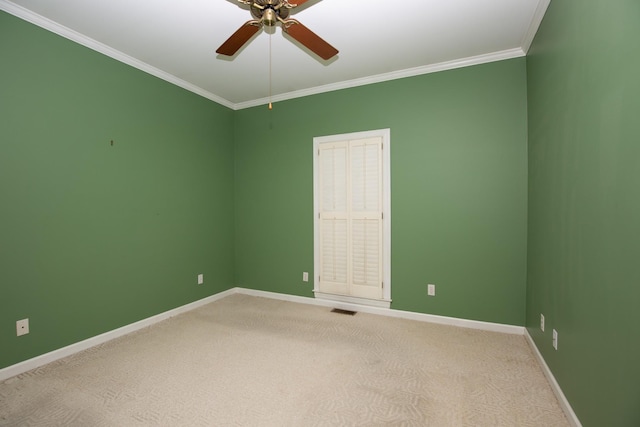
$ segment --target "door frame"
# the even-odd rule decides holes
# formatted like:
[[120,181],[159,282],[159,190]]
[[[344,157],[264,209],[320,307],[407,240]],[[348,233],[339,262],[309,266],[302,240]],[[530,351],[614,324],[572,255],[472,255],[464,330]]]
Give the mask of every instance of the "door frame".
[[[314,237],[314,277],[313,281],[315,298],[380,307],[389,308],[391,303],[391,186],[390,155],[391,147],[390,128],[317,137],[313,137],[313,191]],[[348,140],[356,140],[376,137],[382,138],[382,209],[383,213],[382,224],[382,241],[383,295],[382,299],[370,299],[341,295],[328,294],[320,292],[319,287],[320,260],[319,205],[318,199],[319,195],[319,154],[319,145],[325,143],[331,143]]]

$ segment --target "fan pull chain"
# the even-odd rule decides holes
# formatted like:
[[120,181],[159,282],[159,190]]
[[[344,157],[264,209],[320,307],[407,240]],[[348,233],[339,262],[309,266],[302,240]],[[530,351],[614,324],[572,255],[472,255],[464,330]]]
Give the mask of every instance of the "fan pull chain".
[[269,103],[268,107],[270,111],[273,107],[272,104],[271,100],[272,94],[272,34],[269,34]]

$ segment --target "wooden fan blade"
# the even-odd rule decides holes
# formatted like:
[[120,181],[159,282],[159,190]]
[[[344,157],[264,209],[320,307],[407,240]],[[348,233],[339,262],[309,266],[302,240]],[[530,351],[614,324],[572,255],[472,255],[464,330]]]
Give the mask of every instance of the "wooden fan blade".
[[291,0],[288,2],[292,5],[296,5],[293,7],[297,7],[300,6],[308,1],[309,0]]
[[336,49],[298,21],[292,19],[287,21],[287,25],[283,25],[283,30],[292,37],[306,47],[323,59],[327,60],[338,54],[338,50]]
[[233,56],[244,44],[248,42],[250,38],[260,30],[261,26],[257,21],[248,21],[242,26],[228,39],[216,50],[216,53],[228,56]]

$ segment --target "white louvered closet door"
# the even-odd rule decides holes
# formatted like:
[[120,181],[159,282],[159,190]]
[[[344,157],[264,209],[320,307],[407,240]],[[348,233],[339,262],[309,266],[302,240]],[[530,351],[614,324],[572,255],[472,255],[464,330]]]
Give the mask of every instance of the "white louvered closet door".
[[349,290],[348,253],[349,249],[348,240],[348,205],[347,201],[348,193],[348,145],[345,141],[339,143],[323,144],[319,150],[320,162],[320,244],[321,264],[320,275],[322,292],[341,294],[348,294]]
[[320,292],[372,299],[382,299],[382,142],[380,137],[359,140],[320,144],[319,151],[320,175],[319,179],[320,199],[319,215],[320,227]]
[[364,140],[352,141],[350,145],[350,202],[351,286],[351,295],[366,298],[378,299],[382,297],[382,211],[381,138],[373,138]]

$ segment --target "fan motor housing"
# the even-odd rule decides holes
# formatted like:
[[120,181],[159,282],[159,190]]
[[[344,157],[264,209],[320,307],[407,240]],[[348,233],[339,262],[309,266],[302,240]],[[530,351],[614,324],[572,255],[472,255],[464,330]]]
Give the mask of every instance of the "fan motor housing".
[[278,21],[277,17],[284,20],[288,18],[290,11],[288,7],[284,6],[285,1],[263,0],[254,0],[250,7],[251,13],[255,18],[262,21],[264,25],[270,26],[274,26]]
[[[307,2],[308,0],[237,0],[245,9],[248,5],[253,19],[246,22],[235,32],[217,49],[216,53],[227,56],[233,56],[257,34],[262,29],[267,29],[268,34],[272,34],[279,22],[283,32],[325,61],[334,57],[340,52],[298,21],[289,17],[291,10]],[[289,3],[293,1],[297,3]]]

